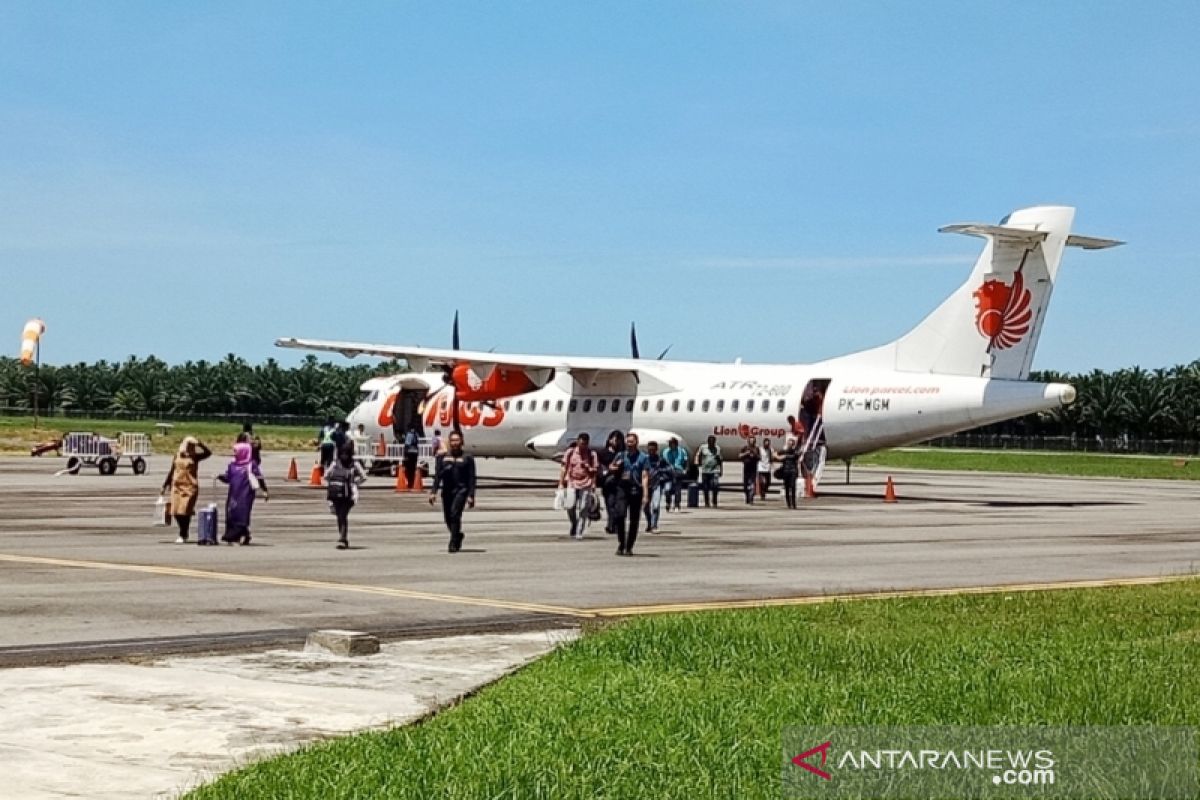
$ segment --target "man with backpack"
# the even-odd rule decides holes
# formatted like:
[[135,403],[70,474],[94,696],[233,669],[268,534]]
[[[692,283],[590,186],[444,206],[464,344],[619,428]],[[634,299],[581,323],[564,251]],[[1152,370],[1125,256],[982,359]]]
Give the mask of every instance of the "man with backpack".
[[683,485],[687,477],[687,471],[689,464],[689,454],[686,448],[680,444],[676,437],[671,437],[662,455],[673,470],[673,478],[671,484],[671,492],[666,498],[666,510],[671,511],[673,502],[674,510],[679,512],[681,502]]
[[355,459],[355,452],[352,443],[344,445],[338,452],[337,460],[326,473],[325,477],[327,492],[327,499],[336,518],[339,537],[336,549],[343,550],[348,549],[348,516],[352,507],[356,504],[358,497],[358,486],[366,480],[366,475]]
[[574,446],[568,450],[563,460],[559,486],[571,495],[566,508],[571,525],[570,535],[574,539],[583,539],[594,510],[598,511],[599,501],[595,494],[596,481],[599,468],[599,460],[597,454],[590,449],[590,435],[583,431],[578,437]]

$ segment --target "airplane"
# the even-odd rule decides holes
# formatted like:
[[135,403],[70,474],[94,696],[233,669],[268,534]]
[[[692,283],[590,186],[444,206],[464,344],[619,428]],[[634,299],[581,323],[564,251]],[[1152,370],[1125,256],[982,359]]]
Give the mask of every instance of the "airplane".
[[1072,234],[1074,207],[1038,206],[1016,210],[995,225],[979,223],[949,225],[939,230],[984,239],[983,249],[966,281],[913,329],[892,342],[861,352],[807,364],[715,363],[638,359],[635,331],[631,331],[632,358],[514,354],[461,350],[456,316],[452,349],[286,338],[277,340],[278,347],[404,359],[414,372],[372,379],[361,386],[361,401],[347,419],[355,429],[361,423],[373,441],[382,436],[399,442],[411,426],[424,438],[434,429],[463,431],[468,449],[478,456],[556,458],[583,431],[601,448],[610,430],[638,433],[642,443],[676,438],[692,452],[713,435],[726,458],[734,456],[750,435],[781,443],[794,429],[789,418],[804,419],[805,449],[820,445],[823,457],[845,459],[1071,404],[1077,397],[1072,385],[1027,381],[1065,247],[1102,250],[1124,242]]

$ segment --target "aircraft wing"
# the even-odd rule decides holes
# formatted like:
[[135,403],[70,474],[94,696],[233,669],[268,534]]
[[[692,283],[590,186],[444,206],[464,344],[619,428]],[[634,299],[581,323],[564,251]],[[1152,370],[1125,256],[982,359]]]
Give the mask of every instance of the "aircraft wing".
[[276,340],[276,347],[339,353],[348,358],[365,355],[402,359],[416,372],[425,372],[431,367],[442,368],[470,363],[472,371],[484,380],[498,367],[523,370],[538,387],[544,385],[557,373],[568,373],[581,387],[589,388],[614,378],[629,378],[636,382],[643,393],[658,393],[678,390],[662,378],[662,362],[651,362],[628,358],[586,357],[525,354],[513,354],[400,345],[388,345],[290,338]]

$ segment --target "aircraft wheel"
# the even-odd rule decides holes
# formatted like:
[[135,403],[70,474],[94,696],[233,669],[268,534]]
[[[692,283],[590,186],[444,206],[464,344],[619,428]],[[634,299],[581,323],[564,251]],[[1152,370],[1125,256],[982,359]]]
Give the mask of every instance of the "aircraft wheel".
[[133,459],[131,463],[132,469],[135,475],[144,475],[148,466],[144,458],[138,457]]
[[98,463],[98,470],[101,475],[112,475],[116,472],[117,464],[116,459],[109,457],[101,459]]
[[82,460],[73,456],[68,458],[66,469],[67,472],[72,475],[78,475],[82,466]]

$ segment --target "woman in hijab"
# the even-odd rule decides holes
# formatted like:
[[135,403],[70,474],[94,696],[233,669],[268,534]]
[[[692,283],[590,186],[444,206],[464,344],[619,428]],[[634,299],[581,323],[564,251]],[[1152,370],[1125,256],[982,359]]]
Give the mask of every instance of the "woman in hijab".
[[234,457],[224,473],[216,478],[229,486],[225,513],[226,529],[221,541],[231,545],[236,542],[247,546],[251,540],[250,523],[256,492],[261,490],[265,499],[269,499],[269,493],[260,468],[252,461],[252,445],[247,442],[240,442],[234,445]]
[[180,529],[176,544],[182,544],[188,541],[190,524],[195,512],[198,496],[198,463],[213,454],[209,448],[194,437],[188,436],[183,439],[163,484],[161,493],[165,495],[169,489],[171,493],[170,511]]

